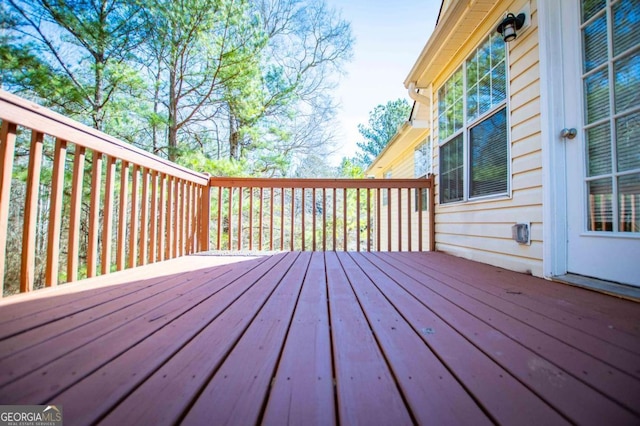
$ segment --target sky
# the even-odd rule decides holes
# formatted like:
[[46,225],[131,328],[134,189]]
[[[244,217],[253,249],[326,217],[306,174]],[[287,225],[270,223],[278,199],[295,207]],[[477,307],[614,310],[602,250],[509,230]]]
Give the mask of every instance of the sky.
[[340,12],[343,18],[351,23],[352,32],[355,39],[353,60],[346,66],[347,75],[343,78],[334,96],[341,106],[338,115],[339,128],[337,132],[339,149],[333,160],[338,163],[343,156],[353,156],[357,149],[356,142],[363,140],[357,129],[358,123],[367,124],[369,112],[379,105],[402,97],[411,102],[403,83],[434,29],[440,6],[442,0],[328,0],[328,4]]

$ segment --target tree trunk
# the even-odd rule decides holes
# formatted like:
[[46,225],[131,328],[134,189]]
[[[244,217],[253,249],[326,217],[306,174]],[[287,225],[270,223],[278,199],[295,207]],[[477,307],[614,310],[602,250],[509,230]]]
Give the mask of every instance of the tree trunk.
[[156,154],[158,153],[158,129],[157,118],[159,109],[160,99],[159,101],[160,93],[160,87],[159,83],[161,76],[160,60],[158,60],[158,70],[156,74],[156,79],[154,91],[154,99],[153,97],[154,105],[154,109],[153,107],[154,114],[152,126],[152,145],[153,153]]
[[169,103],[168,110],[169,118],[168,141],[168,159],[174,162],[177,158],[177,117],[176,80],[176,76],[175,69],[170,69],[169,74]]
[[99,58],[96,58],[95,71],[94,75],[95,81],[95,86],[93,104],[93,112],[92,117],[94,124],[94,128],[98,130],[103,130],[103,124],[102,109],[103,97],[102,80],[103,78],[102,73],[104,65],[103,63],[99,61]]
[[236,122],[235,117],[230,113],[229,120],[229,129],[230,133],[229,137],[230,151],[230,159],[239,160],[241,152],[240,147],[240,140]]

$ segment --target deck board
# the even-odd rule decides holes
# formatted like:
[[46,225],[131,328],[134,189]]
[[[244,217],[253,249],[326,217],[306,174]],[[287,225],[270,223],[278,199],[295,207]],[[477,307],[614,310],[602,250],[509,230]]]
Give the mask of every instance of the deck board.
[[432,307],[431,296],[420,294],[420,287],[414,292],[409,285],[412,281],[400,270],[385,263],[376,262],[376,258],[368,258],[368,268],[375,268],[383,271],[388,278],[380,278],[375,282],[399,311],[404,313],[407,320],[448,369],[463,383],[469,394],[475,398],[490,418],[500,424],[566,424],[565,420],[544,401],[534,393],[489,355],[481,351]]
[[297,424],[312,424],[333,425],[336,421],[334,399],[329,320],[327,286],[324,263],[324,254],[316,251],[312,256],[310,263],[282,353],[262,421],[266,425]]
[[[625,343],[628,349],[640,354],[640,324],[633,320],[636,311],[635,304],[620,304],[615,297],[603,300],[600,293],[592,291],[583,291],[584,289],[541,280],[525,274],[511,274],[507,270],[468,260],[455,258],[455,263],[452,263],[452,258],[441,253],[433,253],[438,262],[443,264],[436,269],[430,261],[426,268],[442,277],[446,283],[447,277],[456,278],[461,281],[510,300],[518,305],[541,313],[549,317],[565,323],[618,345]],[[423,254],[413,253],[405,259],[420,258]]]
[[339,420],[345,424],[383,424],[396,425],[411,424],[412,420],[406,409],[399,390],[372,333],[349,282],[335,252],[326,252],[325,257],[327,273],[334,364]]
[[[610,421],[617,423],[632,421],[636,416],[627,410],[621,410],[619,405],[608,399],[603,399],[601,394],[584,382],[552,362],[555,348],[551,343],[545,349],[540,342],[529,342],[530,348],[526,343],[504,331],[511,324],[506,317],[501,317],[498,311],[481,303],[472,303],[467,295],[435,280],[416,269],[402,268],[403,272],[412,279],[406,281],[406,285],[414,295],[423,300],[429,300],[429,305],[442,318],[462,334],[478,348],[503,366],[528,387],[536,392],[571,420],[580,424],[584,424],[594,420],[603,423]],[[611,380],[620,393],[628,392],[626,380],[620,385],[614,376]],[[574,360],[569,357],[561,359],[569,366]],[[556,340],[556,345],[561,345],[562,341]],[[533,347],[541,348],[534,352]],[[626,375],[617,379],[626,379]]]
[[[637,404],[637,395],[640,395],[640,382],[629,375],[634,375],[633,368],[640,365],[640,358],[634,355],[615,348],[607,347],[603,341],[598,342],[588,341],[591,345],[587,352],[567,344],[563,338],[576,342],[579,347],[583,340],[589,337],[579,332],[570,333],[559,323],[549,324],[550,320],[545,322],[545,327],[540,327],[540,321],[546,318],[533,318],[535,313],[528,313],[525,317],[521,317],[521,310],[513,310],[513,304],[473,289],[459,290],[450,286],[432,281],[431,288],[478,318],[486,318],[494,328],[539,355],[544,354],[545,359],[575,376],[580,376],[585,383],[603,391],[614,399],[625,404],[628,409],[640,414],[640,408]],[[612,364],[622,359],[627,362],[618,368],[612,368]],[[411,275],[414,278],[427,275],[415,269]],[[413,268],[418,268],[420,264],[413,264]],[[593,354],[598,353],[604,361]],[[546,332],[541,331],[537,328],[544,328]],[[459,289],[465,287],[459,283]],[[508,315],[504,312],[510,312],[513,316]]]
[[286,424],[426,424],[567,424],[636,424],[640,422],[640,330],[640,304],[437,253],[295,253],[227,257],[213,254],[190,256],[0,301],[0,402],[4,404],[33,404],[54,403],[64,405],[65,424],[169,424],[173,423]]
[[[421,424],[491,424],[477,404],[422,340],[417,332],[410,326],[373,283],[371,279],[380,279],[381,271],[366,267],[366,263],[358,265],[346,252],[338,255],[349,281],[358,285],[353,285],[353,289],[390,367],[398,383],[417,422]],[[361,259],[363,255],[353,254]]]

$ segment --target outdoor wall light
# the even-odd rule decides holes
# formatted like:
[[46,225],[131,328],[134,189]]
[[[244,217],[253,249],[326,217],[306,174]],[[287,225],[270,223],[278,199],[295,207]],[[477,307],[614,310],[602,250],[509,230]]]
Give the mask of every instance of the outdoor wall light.
[[512,13],[507,13],[507,14],[500,24],[498,26],[496,30],[499,33],[503,36],[503,40],[507,43],[512,41],[517,38],[517,30],[521,29],[525,21],[526,17],[524,13],[521,13],[516,16]]

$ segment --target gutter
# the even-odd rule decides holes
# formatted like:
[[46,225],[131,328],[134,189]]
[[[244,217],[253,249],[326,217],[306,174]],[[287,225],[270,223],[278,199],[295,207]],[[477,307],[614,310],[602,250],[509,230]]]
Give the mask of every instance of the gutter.
[[430,106],[431,102],[431,98],[420,93],[420,89],[416,87],[416,81],[411,81],[408,86],[408,96],[413,100],[426,106]]

